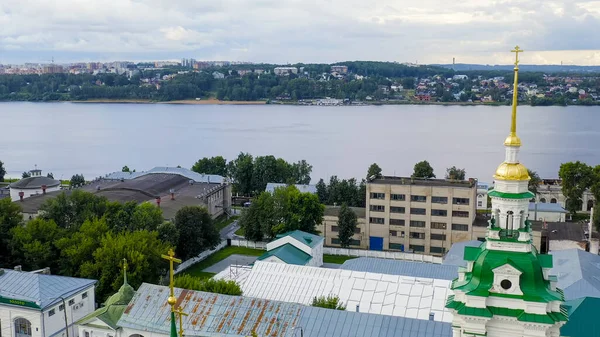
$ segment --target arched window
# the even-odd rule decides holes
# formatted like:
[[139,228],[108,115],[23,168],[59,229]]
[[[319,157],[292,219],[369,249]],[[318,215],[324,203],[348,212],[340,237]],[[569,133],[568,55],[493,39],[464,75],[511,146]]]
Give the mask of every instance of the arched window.
[[15,332],[15,336],[18,337],[28,337],[32,335],[31,329],[31,325],[30,321],[24,318],[16,318],[14,322]]
[[540,201],[542,203],[546,203],[546,199],[545,198],[541,198]]
[[556,204],[557,203],[557,199],[556,198],[552,198],[550,202],[551,203]]

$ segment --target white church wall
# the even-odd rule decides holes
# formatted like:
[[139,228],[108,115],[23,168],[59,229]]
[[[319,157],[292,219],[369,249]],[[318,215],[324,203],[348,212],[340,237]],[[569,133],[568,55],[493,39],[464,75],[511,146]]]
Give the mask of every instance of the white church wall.
[[31,325],[31,337],[42,337],[49,336],[49,334],[44,334],[44,326],[42,322],[42,314],[39,310],[31,309],[24,307],[6,305],[2,304],[0,307],[0,321],[2,332],[2,337],[16,337],[15,330],[15,320],[22,318],[27,319]]
[[[69,332],[69,337],[77,337],[79,331],[74,325],[75,322],[94,311],[95,309],[95,301],[94,288],[92,287],[80,292],[73,296],[64,299],[64,303],[66,312],[66,317],[67,323],[70,327]],[[65,328],[65,313],[59,307],[63,305],[62,300],[56,304],[56,305],[45,310],[44,315],[44,324],[47,337],[62,330]],[[54,309],[54,315],[49,316],[49,311]],[[86,298],[82,298],[84,293],[86,294]]]
[[[24,194],[24,199],[32,196],[39,195],[43,194],[43,190],[41,188],[37,189],[28,189],[10,188],[10,196],[12,201],[16,201],[20,200],[19,192],[23,192]],[[47,193],[60,190],[60,185],[58,185],[54,187],[50,187],[46,188],[46,193]]]

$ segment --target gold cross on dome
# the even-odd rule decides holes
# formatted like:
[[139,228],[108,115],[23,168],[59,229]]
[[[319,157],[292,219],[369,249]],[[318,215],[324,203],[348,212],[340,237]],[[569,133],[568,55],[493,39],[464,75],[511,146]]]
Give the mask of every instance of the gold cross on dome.
[[516,53],[516,60],[514,64],[516,65],[514,66],[518,66],[519,62],[519,55],[518,57],[519,53],[525,52],[523,50],[518,47],[520,46],[516,46],[515,49],[514,49],[510,51]]
[[170,279],[169,287],[170,289],[170,296],[168,300],[169,305],[171,305],[172,309],[173,312],[174,310],[174,306],[176,302],[176,298],[174,296],[174,271],[173,264],[174,262],[179,263],[183,262],[181,260],[174,257],[175,253],[174,253],[173,249],[169,249],[168,253],[167,254],[169,255],[161,255],[162,258],[168,260],[170,263],[169,269]]
[[188,316],[188,314],[184,312],[182,308],[180,306],[173,312],[178,315],[179,321],[180,330],[179,331],[179,336],[182,337],[183,337],[184,333],[183,324],[182,326],[183,320],[183,316]]

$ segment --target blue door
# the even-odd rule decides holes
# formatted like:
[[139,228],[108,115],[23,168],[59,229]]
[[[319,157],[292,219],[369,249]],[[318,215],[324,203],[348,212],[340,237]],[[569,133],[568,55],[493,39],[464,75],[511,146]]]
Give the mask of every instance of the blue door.
[[370,239],[370,250],[381,251],[383,250],[383,238],[381,237],[375,237],[371,236]]

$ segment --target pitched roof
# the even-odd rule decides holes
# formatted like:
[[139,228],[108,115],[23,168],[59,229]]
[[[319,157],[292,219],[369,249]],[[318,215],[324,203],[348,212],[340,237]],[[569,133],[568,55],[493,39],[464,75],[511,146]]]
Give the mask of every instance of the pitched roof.
[[123,180],[133,179],[149,174],[175,174],[180,175],[196,182],[207,183],[220,183],[224,182],[224,178],[220,175],[204,174],[198,173],[185,168],[169,167],[155,167],[152,169],[147,171],[133,172],[114,172],[106,175],[104,179],[118,180],[125,179]]
[[340,269],[347,270],[365,272],[394,275],[429,278],[434,279],[452,280],[458,277],[458,267],[451,265],[442,265],[430,263],[406,261],[362,257],[349,260],[343,263]]
[[36,176],[34,177],[24,178],[14,183],[10,184],[10,188],[25,189],[41,189],[42,185],[46,185],[48,187],[54,187],[60,185],[60,181],[51,178],[40,176]]
[[298,230],[294,230],[296,231],[293,231],[277,235],[276,238],[278,239],[282,238],[286,236],[290,236],[302,243],[305,244],[310,247],[313,248],[323,241],[323,237],[305,232]]
[[465,247],[479,247],[482,242],[478,240],[473,240],[469,241],[466,241],[454,243],[444,258],[442,265],[466,266],[466,263],[464,259]]
[[581,242],[587,240],[585,233],[587,229],[587,224],[577,223],[569,222],[571,223],[561,222],[548,222],[547,225],[547,229],[546,233],[549,240],[564,240]]
[[[291,337],[300,335],[299,330],[306,336],[317,337],[335,337],[358,336],[385,337],[451,337],[452,333],[450,323],[389,316],[377,315],[312,307],[296,304],[247,297],[223,295],[175,288],[177,303],[189,316],[183,316],[183,326],[186,336],[250,336],[253,330],[260,336],[268,336]],[[170,308],[166,302],[169,295],[168,287],[144,283],[140,287],[118,323],[121,327],[161,334],[168,334],[170,327]]]
[[[560,204],[556,203],[537,203],[537,212],[559,213],[568,213]],[[530,201],[529,206],[529,211],[533,213],[536,209],[536,203]]]
[[135,294],[135,289],[125,282],[121,287],[118,292],[109,297],[104,306],[100,308],[80,319],[77,323],[83,325],[91,321],[96,318],[106,323],[107,325],[116,330],[118,327],[118,321],[127,307],[127,306]]
[[308,254],[292,245],[288,243],[271,250],[266,252],[257,259],[259,260],[263,260],[269,257],[274,256],[278,258],[282,261],[288,264],[305,265],[312,257]]
[[66,298],[94,285],[98,281],[89,279],[78,278],[22,272],[6,269],[0,269],[0,297],[20,300],[34,303],[42,310],[60,301],[59,296]]
[[566,308],[569,314],[569,320],[565,325],[560,328],[560,336],[578,337],[600,336],[600,320],[597,319],[597,313],[600,306],[600,298],[586,297],[575,300],[568,301],[563,304],[563,307]]
[[600,297],[600,256],[577,249],[570,249],[552,252],[554,264],[550,273],[558,277],[557,287],[563,289],[566,300],[570,300],[585,297]]
[[[316,185],[311,185],[295,184],[294,186],[302,193],[311,193],[316,194],[317,192]],[[265,190],[267,192],[274,192],[274,189],[288,186],[287,184],[281,183],[268,183]]]

